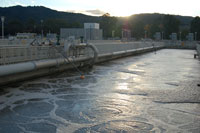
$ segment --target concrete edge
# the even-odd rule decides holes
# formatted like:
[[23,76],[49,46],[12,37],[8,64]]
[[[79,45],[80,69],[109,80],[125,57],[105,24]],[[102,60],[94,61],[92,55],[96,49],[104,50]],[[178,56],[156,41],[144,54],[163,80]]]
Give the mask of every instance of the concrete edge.
[[[8,75],[0,76],[0,86],[3,86],[8,85],[12,83],[15,83],[23,81],[30,80],[36,78],[53,74],[65,71],[66,70],[73,69],[73,66],[65,59],[61,58],[59,59],[54,59],[35,61],[31,63],[34,63],[35,64],[35,68],[24,72],[20,71],[19,73],[15,72]],[[99,55],[97,61],[94,63],[96,64],[124,57],[129,56],[150,52],[165,48],[162,46],[158,46],[156,47],[151,47],[139,49],[129,50],[116,52],[104,54]],[[90,62],[91,58],[79,58],[74,60],[74,65],[75,63],[76,67],[83,66],[85,66],[89,64],[88,62]]]

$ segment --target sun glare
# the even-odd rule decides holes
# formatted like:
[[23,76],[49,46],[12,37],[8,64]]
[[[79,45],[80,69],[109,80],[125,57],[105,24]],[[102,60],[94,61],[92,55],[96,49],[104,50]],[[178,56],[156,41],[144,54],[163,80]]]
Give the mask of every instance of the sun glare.
[[114,5],[110,1],[110,5],[112,5],[114,6],[112,6],[111,10],[110,8],[110,13],[114,16],[128,16],[139,13],[145,10],[147,11],[151,11],[152,10],[152,6],[149,5],[149,2],[140,1],[130,0],[124,0],[124,2],[120,1],[119,2],[115,2]]
[[134,14],[134,9],[133,11],[134,7],[133,9],[134,6],[132,5],[136,2],[135,1],[127,0],[123,2],[116,1],[114,4],[112,3],[109,4],[114,6],[110,9],[110,14],[112,14],[114,16],[129,16],[133,14]]

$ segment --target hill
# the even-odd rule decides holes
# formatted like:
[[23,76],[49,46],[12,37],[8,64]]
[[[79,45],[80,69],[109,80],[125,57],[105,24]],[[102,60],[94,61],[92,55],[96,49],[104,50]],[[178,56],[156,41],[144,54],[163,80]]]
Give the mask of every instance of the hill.
[[1,8],[0,6],[0,15],[2,16],[6,16],[6,18],[9,22],[9,20],[17,19],[22,21],[26,21],[31,18],[32,20],[33,18],[36,22],[40,22],[40,20],[53,19],[63,19],[69,22],[78,22],[82,23],[88,21],[94,22],[98,20],[98,17],[88,16],[83,14],[73,13],[65,12],[61,12],[54,10],[41,6],[35,6],[31,7],[31,6],[26,7],[18,6],[14,6],[12,7]]
[[[0,7],[0,16],[4,16],[6,17],[5,24],[5,33],[6,35],[10,34],[13,35],[18,32],[33,32],[40,33],[42,28],[46,34],[48,31],[59,33],[59,29],[62,27],[71,28],[76,27],[78,28],[83,27],[83,23],[88,22],[96,22],[101,24],[101,27],[104,31],[109,33],[105,34],[104,33],[104,37],[110,37],[111,35],[112,30],[118,31],[115,34],[119,36],[121,35],[121,29],[123,24],[127,21],[128,21],[130,25],[138,24],[142,23],[144,25],[142,25],[140,30],[135,30],[138,32],[143,32],[145,26],[148,25],[152,26],[156,24],[161,24],[163,20],[164,17],[168,15],[164,14],[160,14],[156,13],[152,14],[139,14],[133,15],[127,18],[128,17],[102,17],[90,16],[78,13],[61,12],[54,10],[41,6],[36,6],[32,7],[30,6],[26,7],[19,6],[15,6],[11,7],[8,7],[4,8]],[[174,17],[178,20],[179,20],[180,24],[179,25],[180,29],[184,28],[189,29],[190,25],[190,23],[193,19],[193,17],[172,15]],[[136,33],[137,37],[141,37],[143,33],[139,34]],[[134,26],[133,25],[131,30],[134,30]],[[151,32],[155,32],[157,30],[155,30]],[[112,27],[112,29],[110,28],[108,27]]]

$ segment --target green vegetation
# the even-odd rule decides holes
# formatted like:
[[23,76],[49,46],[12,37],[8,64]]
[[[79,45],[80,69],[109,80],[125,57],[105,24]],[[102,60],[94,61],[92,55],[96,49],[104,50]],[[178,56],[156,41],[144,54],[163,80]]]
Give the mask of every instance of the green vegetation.
[[196,31],[197,35],[197,40],[199,40],[200,38],[200,17],[196,17],[192,20],[191,25],[191,32],[195,33]]
[[164,39],[169,39],[169,35],[173,32],[178,34],[181,32],[181,38],[185,39],[187,34],[190,32],[195,32],[199,33],[197,38],[200,39],[200,18],[198,17],[194,18],[192,17],[188,17],[171,15],[157,14],[158,13],[152,14],[141,14],[133,15],[129,17],[114,17],[107,13],[99,17],[89,16],[81,14],[74,13],[60,12],[43,7],[29,7],[13,6],[15,7],[0,8],[0,16],[6,16],[5,25],[5,35],[14,35],[19,32],[32,32],[40,34],[43,28],[44,34],[51,32],[59,34],[60,28],[83,28],[83,23],[88,22],[93,22],[100,23],[100,28],[103,29],[103,34],[104,38],[117,37],[121,37],[122,28],[126,28],[130,29],[131,33],[134,38],[139,39],[144,38],[146,32],[147,38],[152,38],[156,32],[164,32]]

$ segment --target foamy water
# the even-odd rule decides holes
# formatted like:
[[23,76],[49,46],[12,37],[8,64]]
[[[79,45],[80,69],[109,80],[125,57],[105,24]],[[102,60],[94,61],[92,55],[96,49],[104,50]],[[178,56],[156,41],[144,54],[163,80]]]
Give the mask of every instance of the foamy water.
[[138,56],[125,58],[97,65],[92,69],[83,69],[86,78],[82,80],[77,72],[67,72],[57,75],[53,75],[49,77],[45,77],[23,83],[15,87],[5,88],[0,91],[0,132],[43,132],[52,133],[56,132],[60,133],[79,132],[200,132],[200,91],[196,84],[200,82],[200,62],[192,58],[195,51],[183,50],[161,50],[156,53],[158,54],[150,53]]

